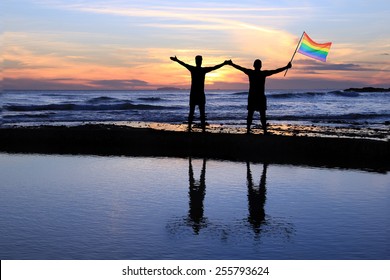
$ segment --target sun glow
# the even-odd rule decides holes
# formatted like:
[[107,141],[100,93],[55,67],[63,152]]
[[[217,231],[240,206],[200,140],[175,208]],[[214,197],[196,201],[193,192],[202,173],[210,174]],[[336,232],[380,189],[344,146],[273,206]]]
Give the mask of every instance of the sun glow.
[[[387,14],[378,9],[375,13],[376,21],[366,21],[359,31],[367,30],[356,38],[357,28],[361,21],[356,19],[354,13],[340,14],[340,9],[329,7],[324,10],[314,5],[300,2],[281,7],[276,4],[232,3],[228,1],[222,4],[210,3],[200,6],[198,2],[186,1],[182,3],[147,1],[122,1],[106,2],[68,0],[70,1],[25,1],[25,10],[10,1],[6,6],[2,53],[4,61],[3,77],[11,88],[18,88],[22,80],[31,85],[47,81],[63,89],[68,84],[93,89],[108,85],[124,87],[129,83],[135,88],[149,89],[164,86],[188,87],[190,77],[188,72],[168,59],[176,54],[184,62],[195,65],[194,56],[203,55],[203,66],[212,66],[229,59],[246,68],[252,68],[253,61],[258,58],[263,61],[263,69],[273,69],[284,66],[291,58],[303,28],[312,28],[306,31],[319,41],[330,41],[334,43],[325,64],[314,64],[298,54],[293,62],[293,67],[284,78],[279,78],[278,83],[286,85],[293,79],[311,82],[324,80],[338,84],[344,80],[347,85],[362,83],[388,86],[390,35],[386,27]],[[245,88],[248,80],[228,65],[207,75],[206,82],[209,87],[228,87],[238,83]],[[342,31],[338,29],[340,18],[344,24],[347,19],[352,22]],[[318,18],[312,15],[323,15]]]

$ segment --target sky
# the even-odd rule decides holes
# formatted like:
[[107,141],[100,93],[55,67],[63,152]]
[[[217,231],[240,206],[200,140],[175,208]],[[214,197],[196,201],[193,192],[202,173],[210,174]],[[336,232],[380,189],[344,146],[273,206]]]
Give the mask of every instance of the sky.
[[[1,28],[2,69],[3,89],[94,90],[123,90],[154,89],[162,87],[190,88],[190,72],[168,58],[174,56],[189,64],[195,65],[194,56],[203,55],[203,66],[213,66],[229,59],[245,68],[253,68],[254,59],[262,59],[264,71],[285,66],[290,61],[303,30],[317,43],[333,42],[326,62],[317,61],[298,53],[294,57],[293,66],[284,77],[283,72],[267,78],[266,87],[270,89],[340,89],[365,86],[390,87],[390,2],[386,0],[282,1],[243,0],[185,1],[124,0],[101,1],[77,0],[1,0],[0,4]],[[206,75],[206,89],[248,89],[248,79],[246,75],[230,66],[225,66]]]

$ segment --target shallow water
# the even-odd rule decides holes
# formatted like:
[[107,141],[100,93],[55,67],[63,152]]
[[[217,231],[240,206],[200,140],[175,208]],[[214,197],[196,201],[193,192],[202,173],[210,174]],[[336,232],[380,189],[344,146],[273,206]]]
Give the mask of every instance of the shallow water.
[[0,154],[0,259],[390,259],[390,175],[354,170],[343,170],[295,166],[193,159],[115,157]]

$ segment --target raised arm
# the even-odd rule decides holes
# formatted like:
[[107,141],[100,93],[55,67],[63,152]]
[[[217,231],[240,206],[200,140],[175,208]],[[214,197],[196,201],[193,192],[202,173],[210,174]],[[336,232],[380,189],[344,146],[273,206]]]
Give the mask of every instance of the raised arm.
[[241,71],[245,73],[247,70],[250,70],[234,63],[230,60],[228,64]]
[[210,72],[220,68],[224,66],[225,65],[229,64],[229,61],[227,60],[226,59],[223,63],[216,65],[212,67],[207,67],[203,68],[207,71],[205,72]]
[[292,67],[292,65],[290,61],[285,67],[280,68],[273,70],[269,70],[263,71],[267,73],[267,77],[268,76],[282,72]]
[[192,67],[191,65],[187,64],[180,60],[175,56],[174,57],[170,57],[171,60],[177,62],[181,65],[187,68],[188,69]]

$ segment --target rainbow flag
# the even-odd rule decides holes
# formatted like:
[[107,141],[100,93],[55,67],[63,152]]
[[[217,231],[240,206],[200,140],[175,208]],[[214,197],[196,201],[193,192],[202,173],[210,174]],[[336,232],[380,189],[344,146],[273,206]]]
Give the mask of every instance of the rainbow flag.
[[321,44],[315,42],[304,32],[298,52],[302,54],[321,61],[325,61],[332,43],[330,42]]

